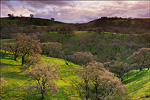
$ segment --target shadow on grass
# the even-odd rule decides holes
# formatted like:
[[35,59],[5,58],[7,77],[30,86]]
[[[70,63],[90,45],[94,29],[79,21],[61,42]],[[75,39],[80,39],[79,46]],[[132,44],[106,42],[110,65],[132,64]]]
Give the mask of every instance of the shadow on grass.
[[127,84],[134,81],[139,80],[143,77],[148,73],[148,70],[143,70],[138,72],[133,76],[133,77],[123,82],[125,84]]
[[16,65],[12,64],[0,63],[0,66],[4,66],[2,67],[9,66],[22,66],[20,65]]
[[20,74],[22,72],[10,72],[6,71],[8,72],[3,72],[2,75],[4,77],[13,79],[26,80],[27,80],[27,76],[26,78],[25,76]]
[[52,98],[57,98],[59,100],[70,100],[69,96],[71,96],[65,92],[65,88],[61,87],[59,89],[59,93],[58,91],[54,96],[52,94]]
[[14,59],[13,55],[0,55],[1,57],[1,59],[5,59],[14,60]]
[[143,86],[149,82],[149,80],[143,80],[145,81],[141,81],[137,84],[133,84],[132,87],[134,86],[136,88],[132,89],[134,90],[130,89],[130,92],[135,92],[145,87]]

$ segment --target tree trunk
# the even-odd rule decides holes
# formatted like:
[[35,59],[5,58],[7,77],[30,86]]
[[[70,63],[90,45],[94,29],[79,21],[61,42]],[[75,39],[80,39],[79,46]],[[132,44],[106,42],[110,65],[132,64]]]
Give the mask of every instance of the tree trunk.
[[98,86],[96,82],[95,88],[96,96],[96,100],[98,100]]
[[44,99],[44,94],[43,89],[41,93],[42,95],[42,99]]
[[114,36],[112,32],[111,34],[112,38],[112,40]]
[[17,54],[14,54],[14,60],[17,61],[17,56],[18,58]]
[[140,72],[142,69],[143,68],[140,68]]
[[42,99],[44,99],[45,86],[45,82],[43,78],[42,79],[42,85],[41,89]]
[[149,71],[149,66],[148,69]]
[[88,100],[89,95],[88,91],[89,93],[88,88],[88,80],[85,80],[86,86],[86,100]]
[[96,78],[95,81],[96,79],[96,84],[94,84],[95,86],[96,100],[98,100],[98,84],[97,77],[94,78]]
[[24,64],[24,56],[22,56],[22,67]]

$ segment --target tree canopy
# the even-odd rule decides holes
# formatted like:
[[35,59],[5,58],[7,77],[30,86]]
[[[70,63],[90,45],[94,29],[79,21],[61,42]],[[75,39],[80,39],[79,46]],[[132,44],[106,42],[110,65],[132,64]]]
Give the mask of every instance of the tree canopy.
[[21,57],[22,55],[22,66],[24,64],[24,60],[26,55],[28,54],[29,55],[33,55],[41,52],[40,43],[38,39],[37,41],[36,35],[32,34],[34,35],[27,35],[24,33],[15,33],[17,34],[13,34],[13,38],[17,40],[16,41],[19,47],[19,51],[18,52]]

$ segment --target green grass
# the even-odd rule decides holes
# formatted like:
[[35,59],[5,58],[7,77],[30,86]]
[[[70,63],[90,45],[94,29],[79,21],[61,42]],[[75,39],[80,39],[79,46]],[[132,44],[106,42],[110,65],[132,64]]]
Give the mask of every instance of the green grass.
[[[95,32],[91,31],[92,32],[84,31],[75,31],[73,36],[78,37],[86,35],[93,34]],[[56,32],[50,32],[46,33],[42,33],[45,35],[52,34],[59,34]]]
[[[36,82],[32,82],[28,81],[29,79],[23,72],[19,70],[19,68],[21,64],[21,60],[20,58],[16,59],[19,61],[15,61],[11,58],[13,58],[13,55],[6,52],[6,54],[5,55],[3,51],[0,52],[1,58],[1,66],[0,64],[1,71],[1,75],[0,77],[3,77],[7,82],[8,83],[7,86],[2,89],[3,94],[2,95],[2,99],[5,100],[14,100],[19,99],[17,100],[24,99],[33,100],[33,98],[37,100],[37,99],[41,98],[41,95],[39,93],[31,92],[29,93],[24,90],[23,87]],[[45,55],[41,55],[42,61],[43,59],[43,64],[51,63],[52,64],[56,64],[60,66],[59,68],[61,71],[61,73],[59,73],[59,76],[62,78],[54,82],[57,84],[59,91],[59,92],[54,95],[52,95],[50,96],[52,100],[60,100],[58,99],[65,100],[70,100],[75,95],[78,95],[72,88],[71,80],[74,78],[78,77],[77,76],[74,72],[74,69],[77,67],[81,67],[81,66],[73,64],[74,63],[69,62],[68,61],[69,65],[66,65],[64,60],[62,59],[53,58],[44,56]],[[49,99],[47,96],[45,100]],[[76,99],[79,98],[78,96],[76,97]]]
[[91,31],[92,32],[85,31],[75,31],[74,33],[76,37],[79,37],[92,34],[95,32]]
[[124,81],[123,82],[127,88],[127,90],[126,88],[128,94],[134,99],[140,99],[138,98],[143,97],[147,95],[150,95],[150,70],[144,69],[141,71],[137,70],[133,70],[128,73],[130,75],[127,79],[127,75],[126,73],[123,77]]
[[56,32],[50,32],[46,33],[42,33],[45,35],[52,34],[59,34]]
[[10,43],[15,42],[15,39],[2,39],[0,42],[3,43]]
[[[21,60],[20,56],[17,60],[19,61],[14,61],[13,59],[13,55],[8,52],[4,53],[4,51],[2,51],[0,52],[1,58],[1,62],[0,66],[1,70],[1,75],[0,77],[3,77],[7,82],[7,86],[5,87],[3,87],[2,92],[3,92],[2,97],[3,100],[19,100],[23,99],[34,100],[40,99],[41,97],[40,93],[38,93],[35,91],[25,91],[24,86],[30,85],[32,82],[32,84],[36,83],[32,81],[27,81],[30,79],[23,72],[19,70],[21,64]],[[73,79],[77,78],[77,76],[74,72],[74,69],[81,66],[73,64],[74,63],[69,62],[69,65],[66,65],[64,60],[62,59],[53,58],[44,56],[45,55],[41,55],[42,61],[43,59],[43,64],[51,63],[52,64],[56,64],[60,66],[59,69],[62,71],[59,74],[60,79],[54,82],[57,84],[59,91],[55,95],[51,95],[46,97],[45,100],[49,100],[50,97],[51,99],[52,100],[78,100],[79,98],[78,93],[72,88],[72,84],[71,84]],[[127,93],[133,100],[148,95],[150,92],[150,70],[145,69],[141,71],[137,70],[133,70],[128,73],[129,77],[127,79],[127,75],[126,73],[123,77],[123,83],[125,84]]]

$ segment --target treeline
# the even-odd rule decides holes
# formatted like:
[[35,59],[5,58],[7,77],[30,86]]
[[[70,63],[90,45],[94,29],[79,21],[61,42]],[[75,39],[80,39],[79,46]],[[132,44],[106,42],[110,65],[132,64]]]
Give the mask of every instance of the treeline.
[[[149,49],[140,49],[143,48],[149,48],[150,46],[149,41],[145,38],[149,37],[149,34],[145,34],[139,37],[135,36],[119,36],[115,35],[112,37],[111,35],[109,36],[102,34],[93,34],[86,36],[74,39],[69,41],[67,38],[71,38],[69,34],[69,37],[67,32],[66,36],[63,30],[60,34],[64,35],[63,39],[68,41],[67,44],[64,44],[63,41],[51,41],[43,43],[40,43],[40,41],[37,34],[33,34],[27,35],[24,33],[20,33],[14,34],[11,36],[15,39],[13,43],[4,43],[2,47],[3,50],[12,52],[14,55],[14,60],[16,60],[16,59],[19,55],[22,56],[22,66],[24,63],[26,55],[32,55],[37,53],[44,54],[44,55],[56,58],[62,58],[70,61],[80,65],[85,65],[90,62],[94,60],[98,62],[105,63],[109,62],[110,63],[119,64],[120,67],[120,61],[128,62],[128,60],[130,57],[131,61],[134,59],[134,56],[143,59],[144,53],[142,52],[146,52],[148,56]],[[149,68],[145,65],[142,65],[135,69]],[[128,56],[130,56],[133,54],[133,58]],[[146,59],[150,59],[146,56],[145,55]],[[140,61],[136,60],[138,64]],[[136,40],[132,40],[133,37]],[[135,52],[139,51],[138,52],[140,53],[134,53]],[[140,63],[144,63],[145,60]],[[136,63],[135,61],[132,62]]]
[[40,34],[49,32],[58,31],[58,28],[65,26],[69,26],[73,28],[74,31],[84,31],[107,32],[117,33],[130,34],[138,34],[149,33],[150,30],[149,27],[150,22],[149,19],[141,19],[123,18],[112,17],[112,18],[107,17],[103,17],[99,19],[92,21],[88,23],[80,24],[71,24],[54,21],[46,19],[37,18],[19,17],[14,17],[13,21],[11,18],[1,18],[2,22],[1,21],[0,29],[1,37],[5,39],[6,38],[11,38],[10,35],[16,33],[40,33]]

